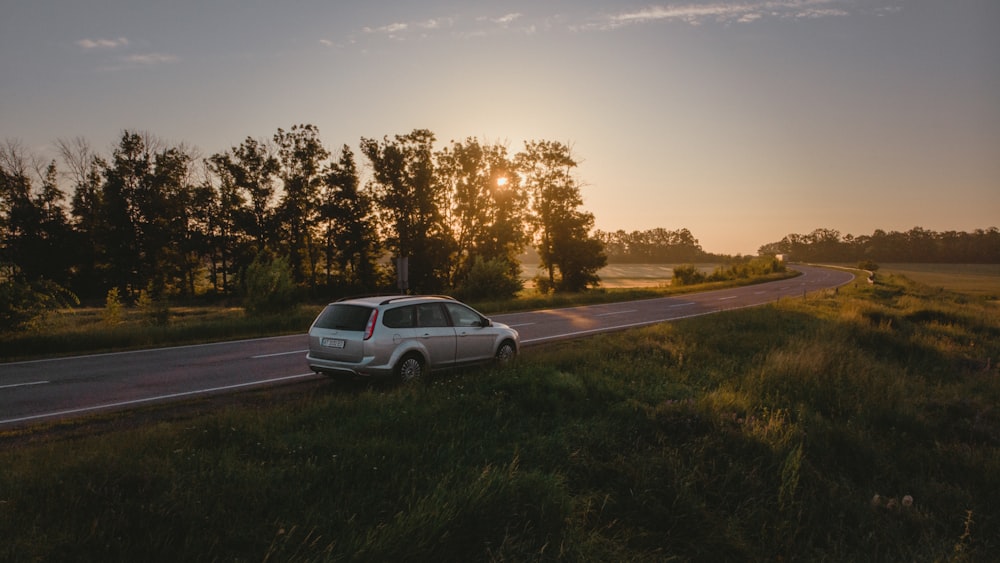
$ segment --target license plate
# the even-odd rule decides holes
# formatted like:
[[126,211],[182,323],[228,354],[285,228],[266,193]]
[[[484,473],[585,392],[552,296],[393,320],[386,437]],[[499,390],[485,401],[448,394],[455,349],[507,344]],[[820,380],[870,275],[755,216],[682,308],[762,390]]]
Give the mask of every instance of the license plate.
[[342,339],[324,338],[322,340],[322,344],[324,347],[339,348],[345,348],[345,340]]

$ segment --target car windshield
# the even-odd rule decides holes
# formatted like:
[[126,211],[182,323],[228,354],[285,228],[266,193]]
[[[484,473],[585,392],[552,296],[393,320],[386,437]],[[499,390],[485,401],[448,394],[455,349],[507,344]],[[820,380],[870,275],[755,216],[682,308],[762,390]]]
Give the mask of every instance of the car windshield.
[[370,307],[357,305],[337,304],[332,304],[327,306],[314,323],[315,328],[355,331],[364,331],[372,310]]

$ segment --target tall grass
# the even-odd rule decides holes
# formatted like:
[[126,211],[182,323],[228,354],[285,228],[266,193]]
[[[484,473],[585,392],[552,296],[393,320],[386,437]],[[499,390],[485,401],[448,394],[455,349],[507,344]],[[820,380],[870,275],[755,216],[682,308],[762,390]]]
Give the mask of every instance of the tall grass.
[[739,561],[814,560],[841,561],[990,561],[1000,549],[1000,412],[1000,322],[996,304],[929,289],[889,277],[874,287],[863,284],[798,300],[531,349],[512,368],[453,373],[420,387],[354,387],[332,382],[291,400],[259,394],[251,407],[230,407],[216,414],[86,438],[19,444],[0,454],[0,560],[535,561]]

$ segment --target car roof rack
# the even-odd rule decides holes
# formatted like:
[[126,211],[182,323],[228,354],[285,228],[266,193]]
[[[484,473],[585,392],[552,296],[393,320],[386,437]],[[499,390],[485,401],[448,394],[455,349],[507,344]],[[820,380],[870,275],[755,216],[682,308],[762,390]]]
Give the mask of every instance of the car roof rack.
[[406,299],[427,298],[436,298],[445,299],[453,301],[456,301],[455,298],[447,295],[398,295],[396,296],[390,297],[380,303],[380,305],[385,305],[390,303],[394,301]]
[[350,300],[367,298],[382,297],[396,294],[382,293],[370,293],[368,294],[359,294],[346,296],[338,298],[333,302],[337,303]]

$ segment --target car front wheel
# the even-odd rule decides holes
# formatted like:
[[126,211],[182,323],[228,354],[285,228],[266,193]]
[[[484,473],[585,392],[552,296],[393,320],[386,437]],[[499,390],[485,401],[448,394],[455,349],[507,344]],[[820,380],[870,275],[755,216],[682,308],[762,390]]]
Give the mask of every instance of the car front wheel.
[[495,357],[497,363],[501,365],[508,364],[514,360],[516,356],[516,348],[513,342],[508,340],[501,343],[497,350]]

